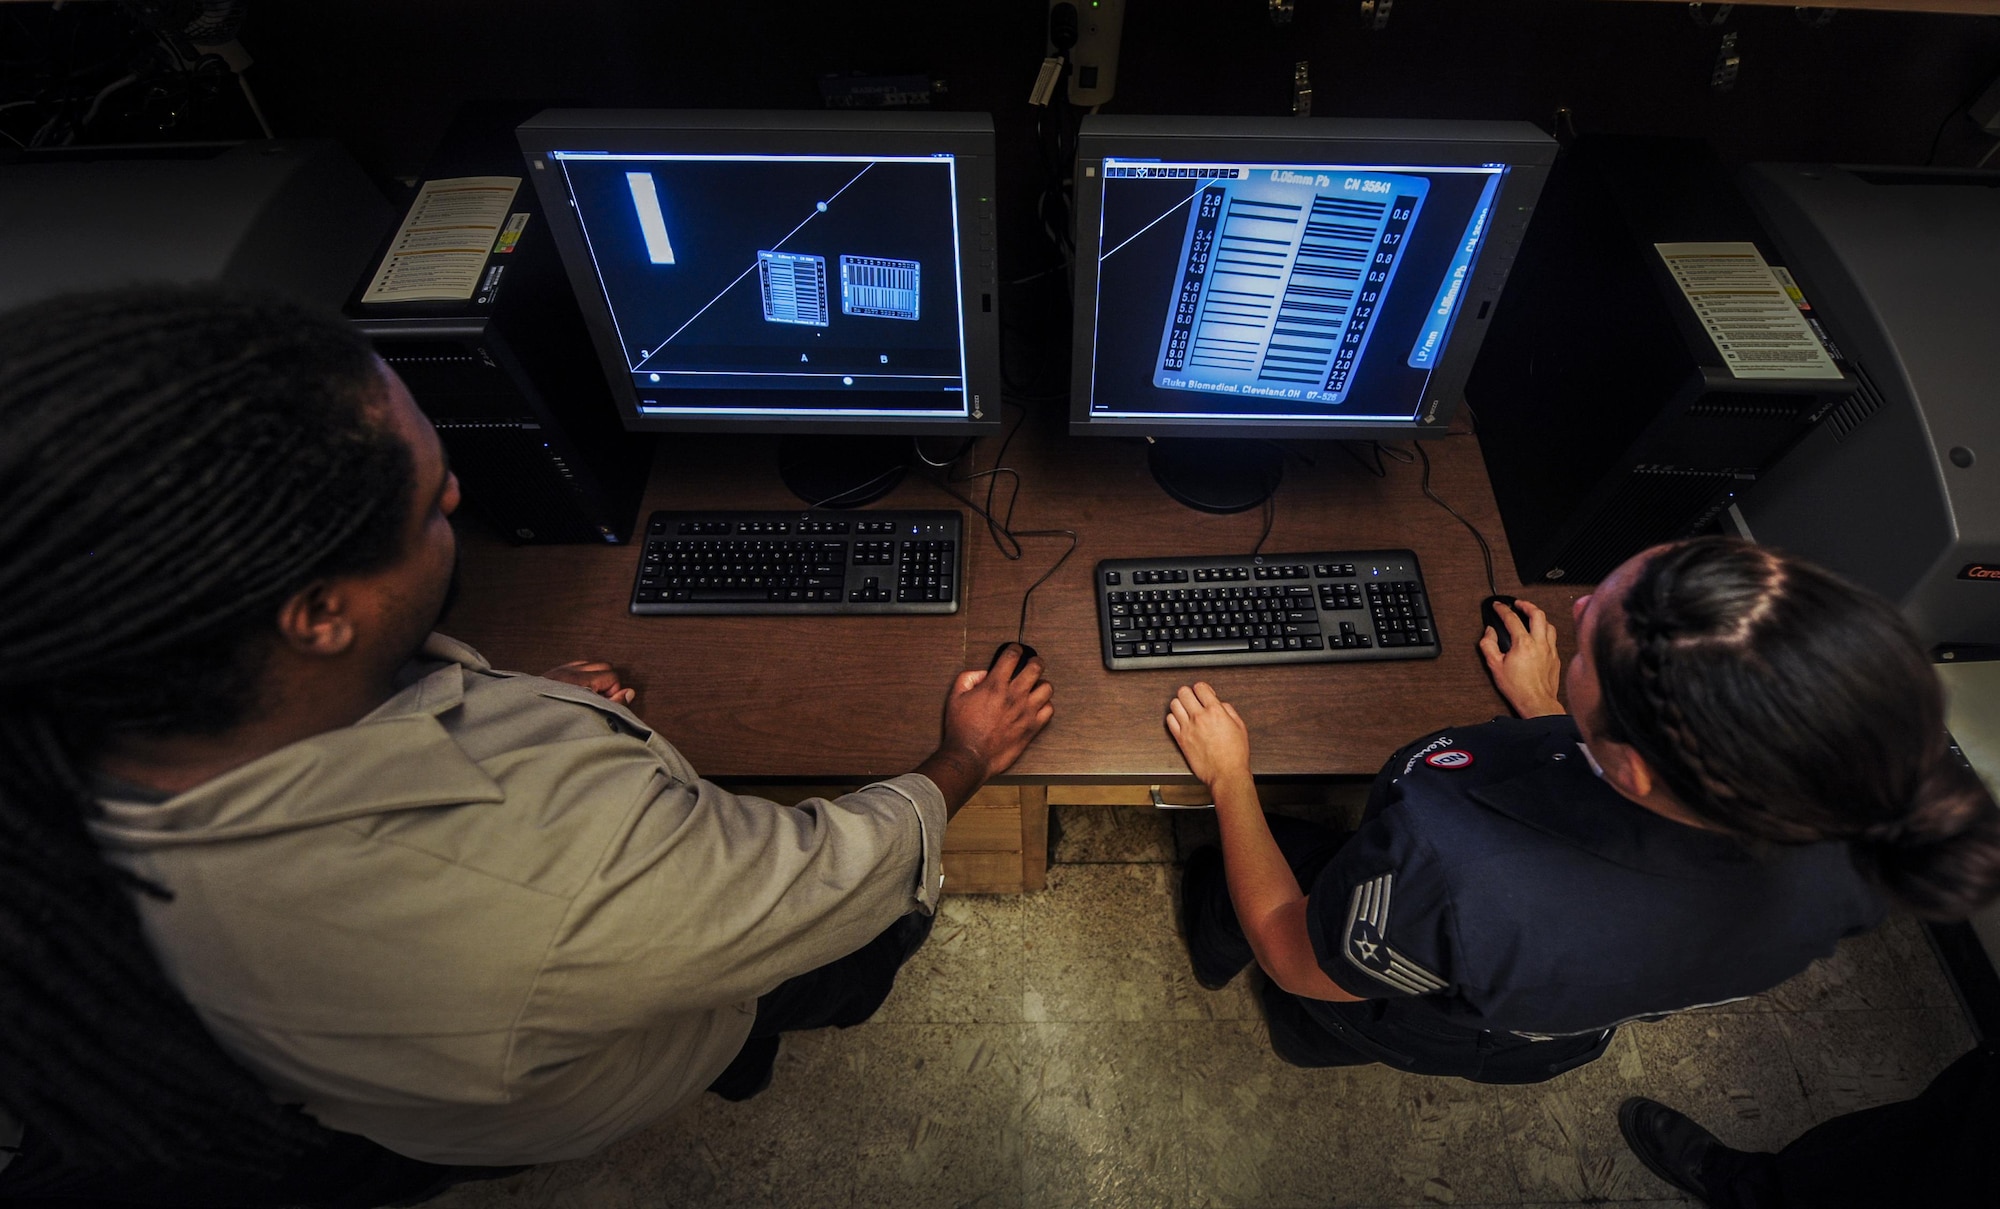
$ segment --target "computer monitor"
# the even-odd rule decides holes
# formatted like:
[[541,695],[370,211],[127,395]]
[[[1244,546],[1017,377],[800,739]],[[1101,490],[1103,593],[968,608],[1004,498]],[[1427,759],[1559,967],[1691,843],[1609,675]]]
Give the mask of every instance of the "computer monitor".
[[1507,122],[1094,116],[1084,120],[1078,142],[1076,279],[1071,432],[1078,435],[1170,438],[1153,446],[1153,470],[1167,491],[1191,506],[1222,512],[1253,506],[1275,487],[1279,461],[1268,441],[1230,442],[1212,438],[1390,439],[1439,434],[1446,430],[1557,145],[1528,124]]
[[[632,430],[963,436],[999,428],[1001,407],[993,227],[994,138],[985,114],[550,110],[520,126],[518,136],[624,422]],[[783,456],[798,494],[816,503],[835,480],[859,477],[886,491],[871,455],[899,465],[911,443],[818,441]]]

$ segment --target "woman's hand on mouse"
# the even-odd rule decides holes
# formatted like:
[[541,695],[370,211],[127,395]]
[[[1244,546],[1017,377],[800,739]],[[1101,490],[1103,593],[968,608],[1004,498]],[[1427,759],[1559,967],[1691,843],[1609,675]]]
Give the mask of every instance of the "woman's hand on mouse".
[[1517,599],[1512,609],[1501,605],[1495,609],[1510,634],[1511,648],[1504,654],[1500,651],[1496,634],[1487,626],[1478,645],[1498,690],[1520,717],[1527,718],[1566,713],[1559,699],[1562,669],[1555,628],[1544,611],[1529,601]]

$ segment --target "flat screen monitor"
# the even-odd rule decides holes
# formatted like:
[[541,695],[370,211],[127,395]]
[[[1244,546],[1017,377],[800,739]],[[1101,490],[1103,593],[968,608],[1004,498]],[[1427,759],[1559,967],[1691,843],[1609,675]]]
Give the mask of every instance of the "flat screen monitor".
[[987,115],[551,110],[520,126],[518,137],[627,428],[654,431],[770,431],[788,434],[963,435],[999,427],[1000,397],[993,231],[993,132]]
[[1089,435],[1389,439],[1445,431],[1556,148],[1552,139],[1522,122],[1101,117],[1086,118],[1079,139],[1072,433]]

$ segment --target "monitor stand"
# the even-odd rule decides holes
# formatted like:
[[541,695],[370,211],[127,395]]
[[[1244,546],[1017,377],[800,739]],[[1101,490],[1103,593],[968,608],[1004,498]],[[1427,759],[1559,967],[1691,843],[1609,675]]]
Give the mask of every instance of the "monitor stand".
[[907,469],[911,445],[909,437],[793,435],[781,439],[778,454],[780,476],[788,490],[812,508],[859,508],[886,495],[899,484]]
[[1226,514],[1244,511],[1262,504],[1276,490],[1283,472],[1283,453],[1278,447],[1264,440],[1219,440],[1184,438],[1162,438],[1148,444],[1149,470],[1161,488],[1179,503],[1204,512]]

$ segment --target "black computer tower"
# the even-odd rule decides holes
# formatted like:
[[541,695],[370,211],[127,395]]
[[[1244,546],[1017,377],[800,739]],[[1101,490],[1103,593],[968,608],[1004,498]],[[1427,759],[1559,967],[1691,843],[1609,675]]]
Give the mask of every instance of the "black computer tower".
[[509,241],[487,252],[474,297],[460,301],[363,303],[369,279],[359,282],[347,309],[349,317],[402,379],[435,427],[460,480],[465,508],[515,543],[624,542],[631,536],[657,438],[625,431],[610,397],[581,315],[511,135],[511,123],[468,135],[456,126],[425,176],[429,179],[487,176],[520,178],[509,209]]
[[1717,158],[1704,145],[1684,140],[1585,137],[1563,151],[1556,161],[1465,390],[1521,582],[1596,582],[1627,557],[1655,543],[1699,532],[1713,524],[1735,496],[1856,388],[1851,373],[1828,379],[1738,377],[1700,321],[1655,244],[1752,242],[1771,265],[1781,264]]

